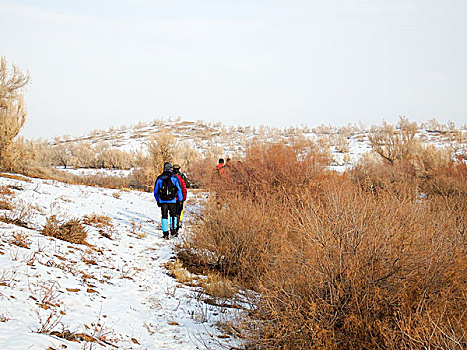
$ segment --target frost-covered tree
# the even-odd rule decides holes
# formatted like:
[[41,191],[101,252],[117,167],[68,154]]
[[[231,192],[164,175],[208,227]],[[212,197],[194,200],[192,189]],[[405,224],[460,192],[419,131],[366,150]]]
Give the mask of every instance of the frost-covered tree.
[[23,91],[29,80],[29,74],[21,72],[14,64],[10,68],[4,56],[0,60],[0,168],[5,168],[10,166],[12,156],[10,152],[11,145],[25,123],[26,117],[26,113],[23,100]]

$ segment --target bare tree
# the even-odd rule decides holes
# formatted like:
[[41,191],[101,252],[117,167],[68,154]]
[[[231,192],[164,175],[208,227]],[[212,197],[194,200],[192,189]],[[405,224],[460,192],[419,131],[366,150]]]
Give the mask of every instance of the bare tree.
[[23,89],[29,81],[29,74],[22,73],[14,64],[9,68],[5,57],[1,57],[0,62],[0,168],[4,168],[9,166],[9,149],[13,141],[25,123],[26,115],[23,99]]
[[417,124],[409,122],[405,117],[400,117],[397,128],[384,122],[382,127],[373,127],[370,134],[368,135],[373,150],[392,165],[396,161],[406,159],[414,150],[415,145],[417,145],[418,141],[415,136],[418,129]]
[[175,151],[177,147],[177,141],[175,137],[167,131],[163,131],[157,135],[148,142],[148,151],[151,163],[154,168],[158,168],[162,169],[164,162],[172,162]]
[[51,156],[52,158],[52,164],[56,166],[62,166],[66,169],[67,166],[70,165],[71,157],[71,153],[69,149],[67,147],[63,141],[62,143],[59,137],[54,138],[55,144],[52,148]]

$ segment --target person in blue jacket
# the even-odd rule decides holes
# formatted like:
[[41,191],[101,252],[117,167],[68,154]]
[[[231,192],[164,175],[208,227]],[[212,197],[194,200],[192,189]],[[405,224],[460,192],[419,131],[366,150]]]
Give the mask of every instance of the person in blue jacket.
[[175,236],[177,226],[176,217],[178,204],[183,201],[183,196],[181,187],[178,178],[172,173],[172,165],[167,161],[164,165],[164,171],[158,177],[155,183],[154,192],[154,196],[157,202],[157,204],[161,209],[161,221],[164,240],[169,238],[169,212],[170,214],[170,232]]

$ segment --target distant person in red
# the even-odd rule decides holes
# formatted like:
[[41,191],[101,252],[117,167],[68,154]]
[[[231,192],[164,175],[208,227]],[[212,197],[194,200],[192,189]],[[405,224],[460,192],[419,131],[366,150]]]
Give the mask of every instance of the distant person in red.
[[228,180],[228,175],[227,175],[223,158],[220,158],[217,166],[213,169],[210,180],[211,183],[215,182],[220,181]]
[[182,190],[183,200],[178,202],[177,203],[176,215],[177,221],[177,225],[176,230],[173,236],[177,236],[179,230],[182,226],[183,212],[183,207],[185,202],[187,198],[187,193],[186,176],[182,173],[180,171],[180,165],[174,163],[173,168],[173,173],[178,179]]

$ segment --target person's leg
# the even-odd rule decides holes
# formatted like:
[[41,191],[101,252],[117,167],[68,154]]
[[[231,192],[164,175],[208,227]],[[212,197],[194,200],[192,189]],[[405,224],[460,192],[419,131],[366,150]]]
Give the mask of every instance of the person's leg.
[[172,234],[172,235],[176,236],[177,220],[177,216],[176,218],[177,212],[177,204],[175,203],[170,203],[168,206],[168,208],[170,216],[170,230]]
[[168,217],[169,207],[169,203],[161,203],[161,222],[163,234],[163,238],[168,239],[169,237],[169,222]]
[[182,203],[184,202],[180,203],[177,209],[177,231],[181,228],[182,228],[183,211],[183,207],[184,203]]
[[178,230],[180,226],[180,215],[177,213],[175,217],[177,222],[176,230],[178,231]]

